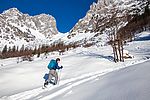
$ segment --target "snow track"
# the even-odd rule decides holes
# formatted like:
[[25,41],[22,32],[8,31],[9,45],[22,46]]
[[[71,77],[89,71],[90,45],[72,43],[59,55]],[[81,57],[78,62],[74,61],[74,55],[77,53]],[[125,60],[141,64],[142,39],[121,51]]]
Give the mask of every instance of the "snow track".
[[43,87],[41,87],[31,90],[20,93],[7,97],[5,96],[0,99],[5,100],[49,100],[58,96],[64,93],[69,93],[69,91],[73,88],[89,81],[91,81],[97,78],[98,78],[103,75],[116,70],[121,69],[121,68],[122,67],[113,69],[111,68],[103,71],[92,73],[87,74],[79,76],[79,77],[63,80],[60,81],[59,85],[51,86],[47,88],[43,89],[41,88]]

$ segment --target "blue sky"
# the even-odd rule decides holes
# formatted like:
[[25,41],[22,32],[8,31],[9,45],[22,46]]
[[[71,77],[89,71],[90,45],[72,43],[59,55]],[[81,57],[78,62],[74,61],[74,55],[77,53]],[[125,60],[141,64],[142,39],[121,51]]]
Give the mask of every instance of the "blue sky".
[[98,1],[96,0],[0,0],[0,13],[4,12],[3,11],[13,7],[18,8],[21,12],[26,13],[33,16],[33,15],[37,15],[43,13],[49,14],[55,17],[57,23],[57,27],[59,31],[64,33],[69,31],[76,23],[79,19],[84,17],[86,13],[90,8],[90,6],[92,3]]

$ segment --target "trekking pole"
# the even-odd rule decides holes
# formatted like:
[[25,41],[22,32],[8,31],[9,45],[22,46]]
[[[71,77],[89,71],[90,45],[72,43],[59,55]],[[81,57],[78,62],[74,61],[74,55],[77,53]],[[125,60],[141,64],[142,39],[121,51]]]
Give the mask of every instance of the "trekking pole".
[[60,68],[58,79],[58,85],[59,85],[61,74],[61,70]]

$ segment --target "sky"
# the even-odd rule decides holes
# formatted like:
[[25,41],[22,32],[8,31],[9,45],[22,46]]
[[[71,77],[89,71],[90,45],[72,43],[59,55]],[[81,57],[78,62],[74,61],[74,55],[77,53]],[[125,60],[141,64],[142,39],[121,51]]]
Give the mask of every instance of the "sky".
[[63,33],[70,31],[73,27],[78,21],[79,19],[83,18],[86,14],[86,12],[90,9],[90,5],[94,2],[98,1],[96,0],[0,0],[0,13],[1,13],[5,10],[12,8],[16,8],[22,12],[22,13],[26,13],[32,16],[37,15],[43,13],[51,15],[56,19],[57,27],[58,31],[62,32]]

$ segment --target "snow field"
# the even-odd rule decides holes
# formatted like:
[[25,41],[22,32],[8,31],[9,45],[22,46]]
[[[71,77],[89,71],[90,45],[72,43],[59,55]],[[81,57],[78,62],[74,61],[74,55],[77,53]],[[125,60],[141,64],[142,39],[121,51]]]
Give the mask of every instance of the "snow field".
[[[110,46],[103,46],[98,48],[95,46],[88,48],[79,48],[65,52],[65,55],[58,56],[60,55],[56,55],[58,54],[52,55],[50,53],[47,59],[43,56],[40,58],[35,58],[33,62],[22,62],[18,64],[16,63],[17,59],[16,58],[12,58],[3,60],[0,60],[0,65],[4,65],[0,67],[0,77],[1,75],[0,85],[2,86],[0,89],[0,99],[5,100],[49,100],[54,99],[52,100],[57,100],[61,99],[58,97],[72,98],[72,99],[78,95],[81,96],[80,92],[78,93],[73,91],[79,91],[81,90],[77,88],[81,88],[87,85],[83,85],[88,83],[87,87],[92,82],[94,83],[106,74],[120,69],[128,67],[128,66],[144,62],[148,60],[150,56],[149,45],[150,45],[150,41],[149,40],[143,41],[145,40],[142,40],[138,41],[134,41],[130,43],[128,43],[125,47],[125,49],[129,51],[129,53],[133,55],[135,57],[132,59],[126,59],[125,62],[114,63],[113,60],[112,55],[113,57],[112,51]],[[49,88],[42,90],[42,86],[44,82],[43,78],[44,74],[48,72],[47,66],[50,60],[58,57],[62,58],[61,59],[61,63],[64,67],[61,72],[60,82],[59,85],[54,86],[50,86]],[[95,84],[95,87],[99,88],[99,86]],[[75,93],[77,93],[71,97],[69,96]],[[95,92],[92,88],[88,88],[90,89]],[[85,92],[85,96],[87,95]],[[81,97],[80,100],[82,100]],[[82,89],[81,92],[83,91]],[[68,100],[70,99],[65,99]]]

